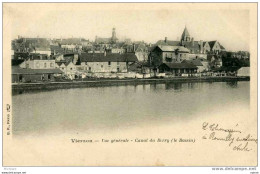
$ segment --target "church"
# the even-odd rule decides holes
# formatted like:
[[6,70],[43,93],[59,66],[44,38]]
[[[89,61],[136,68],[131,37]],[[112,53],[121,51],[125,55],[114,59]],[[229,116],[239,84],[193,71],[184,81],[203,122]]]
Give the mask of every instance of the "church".
[[185,26],[183,33],[182,33],[180,41],[172,41],[167,39],[167,37],[165,37],[165,40],[161,40],[157,41],[156,45],[161,45],[178,46],[182,46],[188,49],[189,51],[189,56],[192,60],[192,58],[197,58],[201,57],[202,58],[206,58],[208,54],[213,54],[217,55],[221,52],[226,50],[225,49],[217,40],[211,41],[204,41],[202,40],[198,41],[194,41],[193,37],[189,34],[187,27]]
[[108,38],[103,38],[96,36],[95,41],[96,44],[115,44],[118,40],[116,36],[116,30],[114,27],[112,30],[112,37]]

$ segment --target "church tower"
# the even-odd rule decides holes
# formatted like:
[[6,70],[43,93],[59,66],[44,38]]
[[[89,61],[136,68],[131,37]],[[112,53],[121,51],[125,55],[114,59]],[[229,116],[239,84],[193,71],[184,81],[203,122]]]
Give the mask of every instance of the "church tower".
[[112,36],[111,40],[114,44],[115,43],[117,39],[116,36],[116,31],[115,30],[117,29],[113,28],[112,31]]
[[187,42],[191,41],[191,38],[186,26],[185,27],[185,28],[183,32],[181,37],[181,41],[189,41]]

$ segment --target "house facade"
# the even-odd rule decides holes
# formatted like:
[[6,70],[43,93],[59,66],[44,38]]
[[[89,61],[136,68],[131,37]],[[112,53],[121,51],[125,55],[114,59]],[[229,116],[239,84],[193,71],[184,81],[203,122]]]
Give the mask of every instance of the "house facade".
[[197,72],[197,67],[195,65],[188,63],[165,63],[161,64],[158,68],[159,70],[159,72],[166,73],[170,73],[174,75],[175,76],[182,76],[182,74],[186,74],[191,75]]
[[189,58],[189,51],[187,48],[180,46],[172,46],[162,45],[158,45],[152,50],[150,55],[149,58],[151,60],[149,60],[153,65],[158,66],[163,63],[179,63],[184,60]]
[[26,60],[19,65],[21,67],[19,68],[35,69],[55,69],[55,60],[49,59],[32,59],[34,60],[29,59],[27,60]]
[[214,41],[209,41],[208,44],[210,47],[210,51],[208,53],[214,54],[218,54],[217,55],[223,51],[225,51],[225,48],[216,40]]
[[197,68],[197,72],[201,72],[205,71],[205,67],[203,65],[200,60],[196,59],[194,60],[183,60],[182,63],[185,63],[195,65]]
[[19,65],[13,66],[12,67],[12,83],[29,82],[49,81],[53,81],[56,79],[53,77],[61,75],[63,73],[60,69],[56,68],[55,61],[54,59],[50,59],[50,57],[44,54],[45,55],[39,54],[29,54],[27,58],[21,63]]
[[55,76],[61,75],[62,73],[62,71],[58,69],[28,69],[21,68],[18,66],[14,66],[16,67],[12,67],[12,83],[31,82],[48,81],[53,81],[55,80]]
[[128,68],[130,64],[135,62],[138,61],[137,58],[134,53],[115,54],[111,53],[83,53],[80,58],[81,62],[81,66],[84,72],[92,72],[94,73],[99,72],[128,72]]

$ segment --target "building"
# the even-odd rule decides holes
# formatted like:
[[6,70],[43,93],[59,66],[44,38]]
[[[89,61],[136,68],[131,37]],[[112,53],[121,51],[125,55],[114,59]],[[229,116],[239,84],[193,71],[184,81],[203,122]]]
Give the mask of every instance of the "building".
[[218,68],[222,67],[223,64],[222,59],[220,56],[216,55],[207,55],[207,59],[209,62],[211,68]]
[[250,67],[241,67],[241,68],[237,70],[237,76],[242,77],[249,77],[250,75]]
[[13,83],[24,82],[29,82],[48,81],[53,81],[55,76],[61,75],[63,72],[59,69],[56,68],[55,64],[55,60],[50,58],[47,54],[30,53],[26,59],[25,58],[23,62],[16,66],[12,66],[12,81]]
[[62,54],[57,54],[52,57],[55,59],[55,62],[59,62],[63,60],[64,60],[64,55]]
[[167,37],[165,37],[165,40],[160,40],[154,45],[159,45],[178,46],[182,46],[188,49],[189,49],[189,57],[190,59],[199,58],[207,58],[207,54],[218,54],[223,51],[225,51],[225,48],[217,41],[202,41],[204,40],[195,41],[193,37],[192,38],[186,26],[185,27],[183,33],[182,33],[180,41],[172,41],[167,39]]
[[129,66],[128,70],[130,71],[128,72],[133,72],[143,74],[147,74],[151,73],[151,69],[149,64],[146,62],[142,62],[138,61],[138,62],[133,63],[130,65]]
[[65,73],[66,71],[66,64],[65,66],[66,62],[56,62],[55,65],[55,67],[59,69],[63,72]]
[[30,68],[25,69],[21,68],[18,66],[12,66],[12,83],[29,82],[49,81],[54,81],[55,76],[61,75],[62,73],[62,71],[58,69],[28,69]]
[[51,49],[48,47],[38,47],[34,48],[34,51],[32,52],[40,54],[45,54],[49,56],[51,55]]
[[148,51],[148,47],[144,44],[146,43],[142,43],[136,44],[134,42],[133,47],[134,51],[136,56],[137,56],[138,61],[147,61],[148,59],[148,54],[149,56]]
[[125,49],[121,48],[112,48],[108,50],[109,52],[113,53],[117,53],[122,54],[120,53],[125,53]]
[[65,65],[66,66],[65,73],[67,75],[69,75],[73,78],[75,78],[76,72],[77,74],[76,65],[71,62],[66,62]]
[[112,30],[112,37],[108,38],[104,38],[96,36],[95,41],[96,44],[113,44],[117,42],[118,40],[116,36],[116,30],[114,27]]
[[65,52],[65,50],[58,45],[51,45],[50,47],[51,51],[51,55],[55,55],[64,54]]
[[189,50],[186,48],[182,46],[173,46],[163,45],[159,45],[152,49],[150,56],[149,57],[150,60],[149,61],[153,64],[151,65],[157,66],[161,65],[163,63],[179,63],[183,61],[184,60],[189,58]]
[[[51,51],[47,49],[50,48],[50,41],[45,38],[25,38],[18,36],[18,39],[14,40],[12,43],[13,47],[15,52],[33,52],[37,51],[38,53],[45,54],[49,54],[49,51]],[[44,51],[45,53],[41,52]],[[47,50],[48,52],[46,52]]]
[[76,65],[78,63],[79,59],[79,54],[75,53],[70,53],[68,54],[64,54],[63,57],[64,61],[67,62],[71,62]]
[[210,70],[210,63],[207,59],[201,58],[197,58],[197,60],[199,60],[203,66],[203,70],[202,68],[200,72],[206,71],[206,72]]
[[207,53],[216,54],[218,55],[220,52],[225,51],[225,49],[216,39],[215,41],[211,41],[207,42],[209,46],[210,50],[207,49],[207,51],[206,49]]
[[161,64],[158,68],[160,73],[169,73],[174,75],[175,76],[181,76],[183,74],[189,74],[189,75],[193,74],[197,72],[197,67],[195,65],[188,63],[165,63]]
[[196,59],[192,60],[183,60],[182,63],[192,64],[196,66],[197,68],[197,72],[201,72],[206,71],[205,67],[203,65],[200,60]]
[[50,59],[47,55],[41,54],[33,54],[29,56],[31,57],[30,58],[26,60],[19,65],[20,68],[33,69],[55,69],[55,61],[54,59]]
[[82,53],[80,57],[81,65],[83,70],[87,72],[128,72],[128,66],[133,63],[137,61],[138,61],[137,58],[134,53],[115,54],[111,53],[105,53]]

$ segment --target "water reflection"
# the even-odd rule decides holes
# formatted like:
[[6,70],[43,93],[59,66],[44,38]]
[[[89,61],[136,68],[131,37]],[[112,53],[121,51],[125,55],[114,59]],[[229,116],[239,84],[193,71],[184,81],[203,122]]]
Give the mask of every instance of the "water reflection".
[[180,90],[182,87],[183,83],[166,83],[165,86],[166,91],[167,90],[172,90],[170,89],[176,90]]
[[154,125],[170,123],[175,123],[181,120],[188,121],[203,113],[217,113],[236,106],[240,108],[249,108],[249,82],[238,82],[234,83],[226,82],[216,82],[214,83],[171,83],[161,84],[155,83],[138,85],[118,86],[102,87],[82,88],[60,89],[51,91],[24,93],[21,95],[13,95],[13,135],[19,135],[31,133],[46,134],[58,131],[79,131],[102,130],[106,131],[110,129],[129,128],[137,127],[145,124]]
[[232,88],[237,88],[238,86],[238,82],[236,81],[232,81],[230,82],[226,82],[226,85]]

